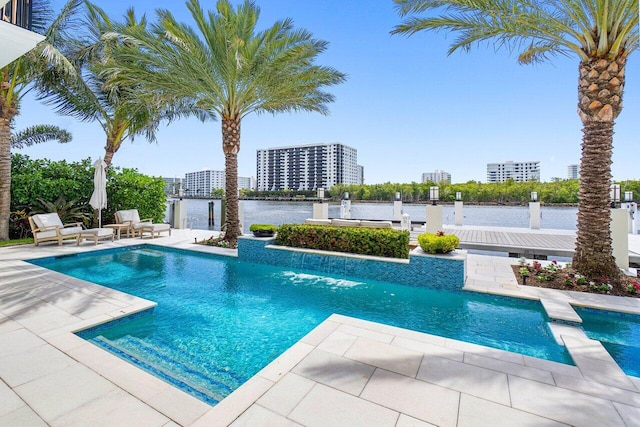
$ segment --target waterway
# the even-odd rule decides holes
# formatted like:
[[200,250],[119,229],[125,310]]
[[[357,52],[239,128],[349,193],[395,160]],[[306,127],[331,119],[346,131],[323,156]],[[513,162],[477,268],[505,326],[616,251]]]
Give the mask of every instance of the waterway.
[[[244,232],[248,232],[249,226],[254,223],[281,225],[287,223],[302,223],[306,219],[312,217],[312,202],[248,201],[240,201]],[[529,228],[529,208],[525,206],[482,206],[468,205],[463,207],[463,225]],[[187,204],[187,228],[220,230],[221,200],[214,200],[214,227],[208,225],[208,200],[200,199],[185,199]],[[541,211],[541,229],[576,230],[577,207],[552,207],[542,206]],[[382,220],[391,220],[393,216],[393,203],[351,203],[351,218]],[[411,221],[426,221],[426,204],[403,204],[403,213],[409,214]],[[443,225],[454,225],[454,207],[450,205],[443,205]],[[340,218],[340,203],[329,203],[329,217]],[[170,220],[168,204],[166,221]]]

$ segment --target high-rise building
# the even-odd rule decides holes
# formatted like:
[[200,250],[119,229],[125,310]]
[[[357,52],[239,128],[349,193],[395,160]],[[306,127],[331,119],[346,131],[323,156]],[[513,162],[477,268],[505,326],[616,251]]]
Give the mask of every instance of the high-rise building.
[[[183,183],[183,188],[187,195],[196,196],[209,196],[215,189],[224,189],[226,184],[225,171],[203,170],[201,171],[186,173]],[[247,177],[238,177],[238,189],[251,189],[251,178]]]
[[487,164],[487,182],[504,182],[509,179],[511,179],[517,182],[536,181],[540,181],[540,161],[524,162],[518,162],[508,161],[503,163],[491,163]]
[[295,191],[314,190],[321,187],[327,189],[337,184],[358,184],[357,150],[339,143],[331,143],[329,144],[317,144],[261,149],[257,150],[257,181],[258,191],[266,191],[291,190]]
[[450,183],[451,181],[451,174],[445,171],[441,170],[436,170],[433,172],[422,173],[422,182],[429,182],[438,183],[446,181]]
[[163,179],[165,183],[165,188],[164,190],[165,194],[178,194],[180,189],[181,187],[182,189],[182,179],[178,177],[173,178],[163,177]]
[[579,165],[577,164],[570,164],[572,165],[568,165],[568,170],[567,179],[578,179],[579,177]]
[[364,166],[360,165],[357,165],[357,178],[356,181],[358,182],[356,183],[361,185],[364,184]]

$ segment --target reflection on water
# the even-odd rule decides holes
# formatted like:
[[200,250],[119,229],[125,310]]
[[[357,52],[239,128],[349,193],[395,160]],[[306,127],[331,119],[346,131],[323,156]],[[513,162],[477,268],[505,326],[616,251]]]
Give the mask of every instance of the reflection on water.
[[[305,202],[240,201],[244,212],[244,232],[248,232],[250,224],[257,223],[265,223],[277,225],[288,223],[302,223],[307,218],[312,217],[312,202]],[[529,228],[529,210],[527,206],[465,206],[463,211],[464,215],[464,225],[512,227]],[[214,201],[215,224],[213,228],[208,227],[208,200],[194,199],[186,200],[187,206],[188,228],[220,230],[220,209],[221,203],[218,199]],[[547,229],[561,229],[576,230],[577,207],[546,207],[542,206],[541,227]],[[393,215],[393,203],[353,203],[351,209],[351,218],[383,220],[390,220]],[[426,217],[426,204],[404,204],[403,212],[409,214],[412,221],[424,221]],[[443,205],[443,224],[452,226],[454,222],[454,208],[450,205]],[[340,205],[332,202],[329,206],[329,217],[340,217]]]

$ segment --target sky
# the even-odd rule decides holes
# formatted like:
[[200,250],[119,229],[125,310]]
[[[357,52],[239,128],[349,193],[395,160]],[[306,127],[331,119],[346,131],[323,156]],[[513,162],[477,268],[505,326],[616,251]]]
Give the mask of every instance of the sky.
[[[471,180],[486,182],[486,163],[510,161],[540,161],[542,181],[567,177],[567,165],[579,163],[582,132],[577,112],[578,57],[555,57],[544,63],[524,66],[517,63],[517,54],[486,44],[474,47],[471,52],[446,53],[456,35],[441,32],[420,33],[410,37],[389,34],[400,21],[391,0],[255,0],[261,11],[258,26],[264,28],[284,18],[292,18],[295,26],[310,31],[314,37],[329,42],[329,47],[317,60],[318,64],[332,67],[348,75],[346,83],[326,89],[336,97],[327,116],[316,113],[252,114],[243,119],[238,166],[240,176],[256,176],[256,150],[272,147],[337,142],[357,149],[358,163],[364,167],[365,184],[420,182],[422,173],[443,170],[451,173],[454,184]],[[125,141],[113,159],[113,166],[132,168],[148,175],[183,178],[185,173],[206,169],[224,170],[220,122],[183,119],[160,127],[156,143],[150,143],[142,136]],[[54,124],[71,131],[74,140],[67,144],[48,143],[13,151],[37,158],[74,161],[104,156],[105,137],[99,123],[82,123],[71,117],[61,116],[29,94],[22,101],[21,112],[14,122],[16,130],[35,124]],[[640,132],[640,59],[637,51],[627,63],[623,110],[615,125],[612,173],[614,180],[640,179],[638,168]],[[114,19],[120,20],[128,8],[135,3],[135,12],[153,20],[158,1],[94,0]],[[183,1],[164,3],[178,20],[195,26]],[[204,9],[215,10],[215,0],[200,0]],[[53,10],[60,10],[63,1],[52,0]]]

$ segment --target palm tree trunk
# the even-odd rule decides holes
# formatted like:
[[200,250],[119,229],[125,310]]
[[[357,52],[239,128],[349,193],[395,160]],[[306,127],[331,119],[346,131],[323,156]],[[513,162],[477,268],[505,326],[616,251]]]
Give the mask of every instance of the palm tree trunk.
[[611,221],[609,191],[612,177],[611,173],[614,121],[622,109],[622,98],[626,57],[615,60],[596,58],[581,62],[580,68],[578,113],[583,123],[583,133],[582,154],[580,170],[580,182],[576,248],[573,260],[574,268],[590,279],[600,279],[604,276],[613,281],[617,281],[621,274],[612,254],[612,242],[610,228]]
[[10,118],[5,117],[5,113],[0,116],[0,240],[9,240],[9,224],[11,196],[11,154],[10,147],[11,135],[9,123],[10,123]]
[[6,81],[0,81],[0,88],[0,240],[9,240],[9,223],[11,204],[11,131],[10,124],[12,119],[17,112],[15,100],[8,101],[8,93],[10,86]]
[[237,242],[237,238],[241,233],[239,220],[238,181],[238,166],[237,157],[240,147],[240,117],[233,118],[222,118],[222,133],[223,151],[225,155],[225,186],[226,212],[226,225],[225,238],[229,241],[233,243]]

